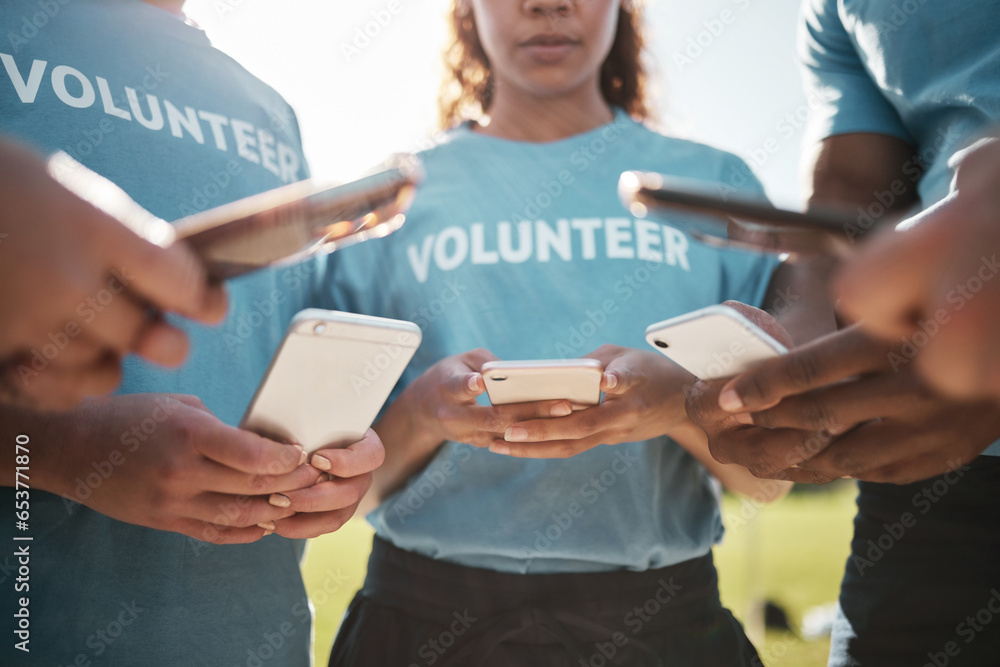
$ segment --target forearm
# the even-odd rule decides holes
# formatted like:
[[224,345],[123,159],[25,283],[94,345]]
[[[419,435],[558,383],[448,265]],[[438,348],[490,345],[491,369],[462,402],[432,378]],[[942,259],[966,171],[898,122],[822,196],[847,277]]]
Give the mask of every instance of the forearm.
[[30,455],[30,488],[57,494],[66,493],[68,489],[62,480],[63,467],[58,463],[65,458],[65,443],[72,441],[72,434],[66,431],[72,420],[68,413],[39,413],[0,403],[0,442],[7,443],[5,449],[11,454],[0,458],[0,486],[15,486],[16,463],[13,453],[19,436],[27,436]]
[[367,497],[364,509],[368,509],[376,505],[400,488],[407,479],[427,465],[444,440],[432,429],[428,428],[415,403],[414,396],[419,390],[411,385],[393,403],[373,428],[383,443],[385,450],[385,461],[373,474],[373,485]]
[[672,431],[671,437],[682,446],[693,456],[729,491],[752,498],[758,502],[767,503],[773,502],[785,496],[793,486],[793,482],[755,478],[745,466],[719,463],[711,456],[707,437],[704,432],[692,424]]
[[[868,217],[859,217],[859,229],[866,231],[871,225],[894,221],[912,207],[917,200],[916,187],[921,173],[912,146],[897,138],[878,134],[856,133],[827,138],[812,149],[805,159],[807,209],[843,209],[853,212],[859,209]],[[786,262],[775,271],[765,305],[791,336],[797,346],[836,330],[837,326],[829,285],[836,264],[831,259],[822,257],[796,257],[793,262]]]
[[834,261],[827,258],[801,258],[794,262],[784,262],[774,273],[763,308],[773,315],[791,337],[795,345],[799,346],[838,329],[828,283],[836,266]]
[[896,137],[869,133],[852,133],[827,138],[806,151],[803,163],[804,186],[806,191],[807,209],[826,208],[842,209],[854,213],[859,207],[876,223],[883,223],[891,220],[910,209],[918,200],[917,185],[922,175],[921,167],[913,146]]

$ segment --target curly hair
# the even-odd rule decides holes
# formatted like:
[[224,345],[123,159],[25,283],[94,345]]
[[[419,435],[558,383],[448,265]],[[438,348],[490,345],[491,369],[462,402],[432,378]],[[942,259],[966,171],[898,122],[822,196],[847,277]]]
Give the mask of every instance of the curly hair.
[[[474,14],[464,6],[463,0],[453,0],[449,11],[450,31],[450,42],[444,53],[446,75],[438,99],[440,127],[447,129],[467,119],[475,119],[489,111],[494,97],[494,79],[489,60],[480,40]],[[609,105],[621,108],[637,120],[644,120],[651,114],[646,99],[647,73],[642,59],[645,46],[642,0],[628,0],[619,7],[617,30],[611,49],[601,68],[600,87],[604,99]]]

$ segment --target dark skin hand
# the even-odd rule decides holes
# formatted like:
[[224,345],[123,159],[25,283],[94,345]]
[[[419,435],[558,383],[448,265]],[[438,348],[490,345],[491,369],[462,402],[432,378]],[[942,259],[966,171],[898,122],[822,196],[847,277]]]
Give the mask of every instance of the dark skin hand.
[[886,233],[868,243],[844,268],[835,284],[842,310],[876,335],[893,340],[909,339],[920,350],[913,363],[938,389],[955,397],[991,397],[1000,402],[1000,347],[995,343],[1000,317],[1000,282],[997,278],[997,252],[1000,248],[1000,189],[1000,136],[979,142],[956,158],[958,163],[952,195],[911,221],[912,227],[903,232]]
[[743,464],[759,477],[821,483],[846,476],[868,481],[906,484],[944,473],[975,458],[1000,435],[1000,411],[990,402],[963,402],[947,399],[932,391],[908,364],[900,364],[895,347],[852,327],[817,340],[731,380],[696,383],[686,407],[692,420],[707,432],[712,455],[721,462]]

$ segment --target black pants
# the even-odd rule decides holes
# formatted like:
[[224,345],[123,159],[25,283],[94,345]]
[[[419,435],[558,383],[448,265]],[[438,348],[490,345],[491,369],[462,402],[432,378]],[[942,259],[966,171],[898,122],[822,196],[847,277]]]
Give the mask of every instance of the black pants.
[[841,615],[835,627],[830,661],[831,667],[1000,667],[1000,458],[983,456],[951,473],[914,484],[901,486],[861,483],[851,556],[847,564],[840,596]]
[[716,572],[710,555],[656,571],[582,574],[517,575],[455,565],[406,552],[376,538],[364,587],[353,600],[333,648],[329,665],[337,667],[532,667],[602,667],[608,665],[690,667],[760,667],[760,661],[738,622],[719,603]]

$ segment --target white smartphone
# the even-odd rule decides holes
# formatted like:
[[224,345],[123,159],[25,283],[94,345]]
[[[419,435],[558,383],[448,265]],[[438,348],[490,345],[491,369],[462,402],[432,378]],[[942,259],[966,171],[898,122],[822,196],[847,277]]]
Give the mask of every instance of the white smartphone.
[[241,421],[240,427],[279,441],[300,444],[308,453],[321,448],[346,446],[364,437],[421,342],[421,331],[414,323],[318,309],[307,309],[296,315],[266,374]]
[[574,410],[600,404],[601,392],[600,387],[604,366],[596,359],[571,359],[566,360],[508,361],[485,362],[481,370],[491,404],[496,405],[553,400],[569,400]]
[[787,352],[784,346],[736,310],[727,306],[719,305],[705,308],[649,326],[646,331],[646,341],[671,360],[700,379],[711,380],[733,377],[747,371],[761,362]]

